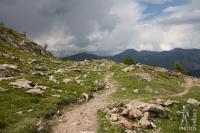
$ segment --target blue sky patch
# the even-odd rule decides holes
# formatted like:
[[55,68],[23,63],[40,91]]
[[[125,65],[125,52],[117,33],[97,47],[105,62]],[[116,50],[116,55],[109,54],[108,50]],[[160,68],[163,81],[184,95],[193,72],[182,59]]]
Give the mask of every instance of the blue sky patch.
[[150,20],[154,18],[155,17],[159,16],[163,16],[167,15],[163,13],[163,10],[167,8],[168,7],[178,6],[186,4],[191,1],[187,0],[171,0],[173,1],[169,1],[161,4],[154,4],[146,2],[141,2],[141,5],[145,7],[145,10],[142,12],[147,15],[144,19],[145,20]]

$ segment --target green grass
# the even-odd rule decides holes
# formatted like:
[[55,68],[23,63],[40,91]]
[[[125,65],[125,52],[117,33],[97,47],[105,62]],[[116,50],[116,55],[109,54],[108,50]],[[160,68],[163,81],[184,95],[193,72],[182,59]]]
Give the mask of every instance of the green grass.
[[[200,101],[200,87],[195,87],[186,95],[182,97],[172,97],[171,95],[175,94],[184,90],[185,89],[181,87],[181,83],[184,83],[184,78],[182,74],[180,77],[172,76],[167,75],[169,74],[158,72],[154,72],[150,69],[146,69],[144,72],[152,74],[153,80],[150,82],[144,80],[140,80],[139,77],[138,77],[133,74],[138,73],[143,72],[143,71],[137,68],[132,72],[130,72],[126,73],[121,71],[122,67],[120,65],[116,65],[111,69],[114,71],[115,75],[114,74],[114,79],[118,82],[119,88],[112,96],[113,100],[117,102],[129,102],[130,100],[142,98],[150,98],[145,100],[146,101],[147,101],[153,98],[173,99],[180,102],[179,104],[167,107],[170,109],[169,114],[169,118],[161,119],[154,119],[154,121],[157,126],[157,128],[161,128],[161,132],[166,133],[199,133],[200,131],[200,130],[194,132],[188,131],[183,131],[179,130],[179,126],[181,122],[181,116],[176,113],[178,111],[182,111],[182,106],[185,105],[188,98],[193,98],[199,101]],[[100,127],[99,132],[103,132],[105,131],[109,133],[116,132],[123,133],[125,129],[119,130],[121,126],[113,126],[105,116],[106,114],[102,112],[98,112],[99,120]],[[144,91],[144,87],[148,85],[154,90],[158,92],[158,94],[153,92],[152,93]],[[198,108],[198,114],[197,121],[198,128],[199,130],[200,120],[200,108]],[[135,88],[139,89],[139,93],[137,94],[133,93],[133,89],[137,89]],[[126,88],[126,90],[122,90],[121,88]],[[189,110],[192,111],[192,108]],[[150,129],[149,132],[151,132]]]
[[[53,57],[49,57],[38,55],[34,55],[29,52],[25,52],[22,50],[15,48],[8,44],[0,46],[0,51],[3,51],[19,59],[14,61],[10,58],[4,57],[0,57],[0,64],[14,64],[18,66],[20,71],[9,69],[10,76],[16,77],[18,79],[24,78],[40,85],[48,86],[43,96],[36,95],[32,95],[25,93],[26,89],[20,89],[10,85],[10,82],[15,81],[15,79],[11,80],[6,80],[0,81],[0,87],[10,90],[5,93],[0,93],[0,108],[1,106],[0,115],[0,132],[7,132],[11,133],[15,132],[19,133],[24,132],[35,132],[36,128],[36,124],[39,120],[44,119],[48,119],[52,117],[56,112],[64,107],[74,103],[77,103],[82,93],[90,94],[93,92],[100,90],[105,87],[94,83],[95,80],[103,80],[106,70],[93,72],[92,70],[93,66],[103,63],[100,61],[94,61],[90,62],[90,65],[86,66],[76,62],[67,61],[65,62],[61,61],[59,65],[53,61],[60,61]],[[82,77],[79,79],[83,79],[82,75],[86,74],[86,71],[88,71],[88,77],[84,81],[82,86],[73,82],[67,84],[62,82],[64,78],[73,78],[80,75]],[[60,68],[67,68],[75,65],[82,70],[78,72],[71,71],[61,74],[56,73],[54,72]],[[49,71],[44,71],[45,75],[43,76],[37,76],[31,74],[32,70],[40,65]],[[49,75],[53,75],[59,83],[55,83],[49,80]],[[42,63],[40,64],[29,64],[30,59],[34,59]],[[60,95],[60,97],[53,97],[54,93]],[[34,111],[28,112],[31,108]],[[22,112],[22,114],[16,113],[18,112]],[[24,59],[21,62],[20,59]]]
[[[182,111],[182,106],[185,105],[188,98],[193,98],[199,101],[200,101],[200,87],[194,87],[189,93],[182,97],[172,97],[170,98],[176,100],[180,102],[180,104],[169,107],[170,111],[171,110],[169,114],[171,116],[169,117],[174,119],[160,119],[159,120],[160,122],[155,123],[161,128],[164,133],[178,132],[176,133],[200,133],[200,108],[193,108],[189,107],[188,109],[190,110],[190,116],[192,116],[192,113],[193,109],[197,109],[198,113],[197,114],[197,131],[185,131],[179,130],[179,124],[180,126],[182,116],[181,115],[177,115],[176,111]],[[188,118],[191,119],[191,118],[192,117]]]
[[[119,84],[119,88],[116,93],[113,94],[113,99],[119,101],[128,101],[132,99],[147,98],[151,98],[159,95],[160,97],[170,95],[175,94],[183,90],[184,88],[181,87],[181,83],[183,83],[184,82],[182,77],[180,78],[178,78],[174,76],[170,76],[170,78],[167,74],[159,73],[153,73],[151,69],[149,70],[145,70],[145,73],[149,73],[151,74],[153,78],[151,82],[145,81],[147,80],[142,80],[137,76],[134,75],[137,73],[141,73],[143,72],[139,69],[137,69],[131,72],[126,73],[121,71],[122,69],[119,65],[115,65],[112,69],[115,73],[114,78],[118,83]],[[153,91],[152,92],[148,92],[145,88],[147,86],[151,87]],[[136,94],[132,91],[135,89],[139,89],[139,93],[137,94]],[[122,88],[127,88],[124,90],[122,90]]]

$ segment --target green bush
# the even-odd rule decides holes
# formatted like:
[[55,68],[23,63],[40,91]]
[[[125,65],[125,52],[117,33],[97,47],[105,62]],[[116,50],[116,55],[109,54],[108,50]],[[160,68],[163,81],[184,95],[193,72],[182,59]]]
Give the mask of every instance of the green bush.
[[178,62],[177,61],[174,65],[174,69],[176,72],[180,72],[181,73],[186,74],[186,71],[182,64],[181,64]]
[[123,58],[123,63],[127,65],[131,65],[136,63],[135,62],[134,59],[128,56],[127,56]]

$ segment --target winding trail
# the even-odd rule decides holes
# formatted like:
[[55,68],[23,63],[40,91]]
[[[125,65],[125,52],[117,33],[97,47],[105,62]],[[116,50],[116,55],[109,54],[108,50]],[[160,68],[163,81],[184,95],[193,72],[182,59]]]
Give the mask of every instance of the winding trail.
[[185,95],[194,87],[196,83],[194,83],[192,78],[185,78],[185,84],[182,86],[186,89],[185,90],[181,92],[174,95],[172,96],[181,96]]
[[72,110],[65,113],[61,118],[63,122],[58,124],[58,126],[53,129],[52,133],[96,133],[98,128],[97,117],[97,110],[106,106],[109,105],[111,100],[109,98],[110,95],[116,91],[117,87],[117,85],[112,79],[113,74],[111,73],[110,73],[105,76],[106,88],[102,93],[94,95],[94,99],[92,99],[88,102],[82,105],[77,107]]
[[[105,77],[104,81],[106,82],[106,86],[104,91],[100,93],[97,94],[96,92],[94,95],[94,99],[92,99],[88,102],[80,106],[76,107],[71,110],[66,112],[60,119],[63,122],[59,123],[55,128],[54,126],[52,133],[96,133],[98,128],[97,117],[97,110],[111,104],[111,100],[109,98],[110,95],[116,91],[118,87],[116,82],[112,79],[113,73],[108,73]],[[181,96],[185,95],[191,90],[193,86],[194,86],[199,83],[192,78],[188,77],[186,78],[185,79],[185,84],[183,84],[183,86],[185,89],[183,91],[173,95],[169,95],[172,96]],[[140,100],[151,99],[153,98],[142,98],[138,99],[134,99],[136,100]]]

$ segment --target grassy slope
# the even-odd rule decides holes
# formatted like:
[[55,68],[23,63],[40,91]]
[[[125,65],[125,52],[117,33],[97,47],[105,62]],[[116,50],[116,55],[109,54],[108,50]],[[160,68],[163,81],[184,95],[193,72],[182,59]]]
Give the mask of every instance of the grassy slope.
[[[0,51],[5,51],[9,54],[19,59],[23,59],[25,61],[20,61],[18,60],[14,61],[11,59],[4,57],[0,57],[0,64],[13,64],[19,66],[20,72],[15,70],[9,70],[13,77],[17,77],[17,79],[23,78],[48,87],[48,88],[45,92],[44,96],[40,96],[27,94],[25,89],[18,89],[10,85],[9,83],[15,80],[6,80],[0,81],[0,86],[5,89],[8,89],[9,91],[5,93],[0,93],[0,132],[34,132],[36,129],[36,123],[42,118],[47,118],[51,116],[56,113],[59,109],[65,105],[68,105],[77,101],[80,97],[83,92],[90,94],[90,93],[102,88],[103,87],[93,83],[97,79],[103,79],[105,73],[104,69],[102,73],[98,71],[94,72],[92,71],[93,67],[102,63],[101,61],[92,62],[87,66],[82,65],[76,62],[67,62],[55,63],[55,61],[60,61],[52,57],[48,57],[37,55],[33,55],[32,53],[23,51],[9,45],[0,45]],[[88,77],[84,82],[84,85],[82,86],[74,82],[66,84],[61,81],[64,79],[70,77],[82,76],[87,72],[85,71],[89,72]],[[70,67],[76,65],[81,69],[81,72],[70,71],[63,74],[58,74],[54,72],[60,68],[65,68]],[[44,76],[40,76],[32,75],[31,72],[33,69],[41,66],[48,70]],[[49,75],[54,75],[56,79],[61,82],[59,84],[53,83],[55,82],[49,80]],[[28,64],[29,59],[34,59],[42,63],[36,64]],[[59,98],[51,96],[54,94],[58,94],[62,97]],[[29,108],[34,110],[32,112],[28,112]],[[19,110],[23,112],[22,114],[18,114]]]
[[[160,97],[168,95],[176,94],[178,92],[182,91],[184,88],[181,87],[181,83],[184,82],[182,77],[177,78],[176,76],[168,76],[167,74],[159,72],[157,73],[155,73],[152,69],[148,68],[144,71],[143,70],[136,67],[136,68],[134,71],[126,73],[121,71],[122,70],[122,66],[118,65],[114,65],[113,69],[115,73],[114,78],[119,84],[119,88],[117,92],[113,95],[113,97],[115,100],[124,101],[128,101],[132,99],[148,98],[157,97],[159,93],[159,95]],[[133,75],[137,73],[147,73],[151,74],[152,78],[152,80],[153,81],[149,82],[145,80],[141,80],[138,76]],[[144,89],[147,85],[153,89],[153,92],[148,92]],[[139,94],[136,94],[132,91],[135,89],[139,89]],[[122,88],[126,88],[126,90],[122,90]],[[156,93],[157,91],[158,93],[158,94]]]
[[[115,65],[112,70],[115,72],[114,79],[118,82],[119,86],[119,88],[116,93],[115,92],[112,96],[113,100],[117,102],[127,102],[134,99],[146,98],[149,99],[155,98],[174,99],[180,102],[180,104],[171,106],[168,108],[172,111],[169,112],[169,116],[171,116],[167,119],[156,119],[155,122],[158,128],[161,128],[161,131],[165,133],[174,133],[178,132],[182,133],[184,131],[179,131],[178,128],[179,125],[181,120],[181,116],[177,115],[175,111],[180,111],[182,110],[182,106],[186,104],[187,97],[188,98],[195,98],[195,99],[200,101],[200,87],[195,87],[186,95],[182,97],[173,97],[169,96],[172,95],[184,90],[185,89],[181,87],[181,83],[184,83],[183,76],[184,75],[178,76],[180,77],[173,76],[169,76],[168,74],[160,72],[155,72],[150,68],[146,68],[146,70],[144,71],[143,70],[136,67],[134,71],[126,73],[121,71],[123,69],[123,65]],[[113,133],[115,132],[119,133],[123,133],[122,127],[118,127],[111,124],[109,122],[106,118],[105,114],[99,110],[98,115],[100,127],[99,130],[100,133],[105,132]],[[139,80],[141,79],[133,74],[137,73],[141,73],[140,72],[146,72],[151,74],[153,76],[153,80],[150,82],[143,80]],[[148,85],[155,91],[159,92],[159,94],[152,92],[148,92],[144,90],[144,87]],[[139,89],[139,93],[135,94],[132,89]],[[200,125],[200,115],[198,115],[197,122],[198,120],[198,125]],[[122,88],[127,88],[123,91]],[[200,131],[196,131],[196,132],[200,132]],[[150,132],[152,131],[147,131]]]

